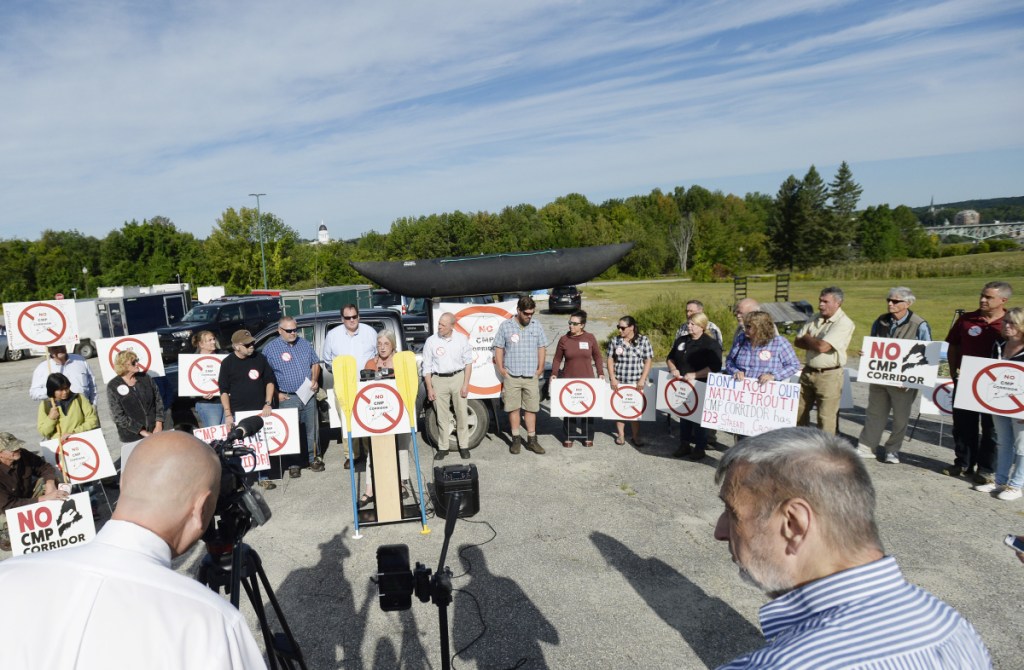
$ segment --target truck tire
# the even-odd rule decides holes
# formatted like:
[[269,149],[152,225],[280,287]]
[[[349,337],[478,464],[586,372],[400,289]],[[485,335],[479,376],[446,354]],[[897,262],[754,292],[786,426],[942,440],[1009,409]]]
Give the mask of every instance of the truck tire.
[[22,360],[25,356],[25,350],[8,348],[5,356],[7,361],[17,361]]
[[77,353],[86,359],[89,359],[95,357],[97,353],[95,346],[91,340],[84,340],[78,345],[78,349]]
[[[488,431],[489,423],[489,416],[486,404],[478,399],[469,399],[468,403],[469,421],[469,449],[474,449],[479,445]],[[424,421],[421,428],[435,448],[438,444],[439,438],[436,413],[433,404],[429,404],[424,413]],[[455,434],[454,425],[449,443],[449,449],[454,450],[458,448]]]

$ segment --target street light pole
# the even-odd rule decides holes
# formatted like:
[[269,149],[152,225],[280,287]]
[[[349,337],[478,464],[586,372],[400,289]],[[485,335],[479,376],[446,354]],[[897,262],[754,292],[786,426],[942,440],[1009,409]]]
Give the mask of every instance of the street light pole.
[[256,198],[257,202],[257,222],[260,241],[263,288],[267,290],[268,286],[265,259],[264,242],[261,217],[260,202],[260,197],[267,195],[264,193],[250,193],[249,195]]
[[83,266],[82,270],[83,276],[83,287],[84,297],[88,297],[88,267]]

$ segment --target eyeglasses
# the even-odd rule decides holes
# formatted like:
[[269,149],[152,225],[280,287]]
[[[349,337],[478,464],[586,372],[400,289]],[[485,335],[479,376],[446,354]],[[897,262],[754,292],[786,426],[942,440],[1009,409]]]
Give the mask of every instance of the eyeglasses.
[[523,315],[526,316],[531,317],[535,314],[535,310],[530,310],[532,311],[525,311],[519,312]]
[[568,321],[568,325],[571,326],[578,326],[582,325],[582,322],[572,321]]
[[617,327],[619,331],[624,330],[630,327],[629,325],[618,325]]
[[288,334],[293,334],[297,332],[299,330],[296,328],[288,329],[284,328],[280,328],[281,331]]
[[254,342],[244,343],[241,345],[245,348],[250,349],[254,348],[256,342],[252,341]]
[[343,320],[347,321],[351,321],[358,320],[360,316],[356,315],[352,315],[354,316],[343,316]]
[[135,366],[139,365],[139,360],[137,359],[132,361],[130,361],[128,365]]
[[893,304],[898,304],[906,302],[906,300],[899,300],[888,298],[886,303]]

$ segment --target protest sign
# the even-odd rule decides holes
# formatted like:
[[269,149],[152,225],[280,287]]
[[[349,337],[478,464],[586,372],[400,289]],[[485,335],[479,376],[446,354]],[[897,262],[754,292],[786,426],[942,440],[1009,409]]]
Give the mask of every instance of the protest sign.
[[998,360],[968,356],[964,356],[961,362],[960,371],[954,402],[954,408],[1024,419],[1024,363],[1008,360]]
[[6,514],[13,555],[17,556],[25,554],[58,550],[87,543],[95,537],[96,533],[89,495],[83,492],[70,495],[68,499],[39,502],[6,510]]
[[79,333],[74,299],[46,301],[3,303],[4,320],[7,327],[8,347],[13,350],[65,345],[70,351],[79,341]]
[[677,418],[700,424],[702,415],[703,401],[706,384],[698,380],[690,381],[680,378],[676,378],[670,373],[666,371],[660,371],[658,378],[656,401],[656,409],[664,411]]
[[[264,423],[263,429],[270,456],[278,456],[301,453],[301,447],[298,414],[298,408],[273,409],[270,416],[263,417]],[[261,415],[262,411],[241,411],[236,414],[235,419],[239,422],[248,417]]]
[[945,378],[938,378],[934,387],[930,389],[924,389],[921,394],[920,414],[947,416],[952,415],[954,386],[952,380]]
[[392,379],[360,383],[353,402],[351,433],[352,437],[370,437],[384,435],[410,433],[410,423],[407,412],[396,384]]
[[[247,472],[261,471],[270,469],[269,450],[264,431],[261,430],[237,442],[237,445],[247,447],[254,451],[255,455],[243,455],[240,460],[242,468]],[[206,443],[225,439],[227,435],[226,425],[222,424],[217,426],[212,426],[193,430],[194,436]]]
[[747,436],[757,435],[774,429],[796,425],[800,387],[796,383],[771,381],[761,385],[756,379],[738,380],[727,374],[709,373],[705,391],[701,423],[703,427],[718,429]]
[[595,379],[585,379],[557,378],[550,381],[550,416],[555,417],[599,417],[603,415],[608,387],[603,380]]
[[635,385],[619,385],[618,389],[612,390],[609,385],[607,396],[608,400],[604,407],[604,418],[619,421],[656,421],[655,397],[656,387],[648,385],[644,387],[644,391],[639,391]]
[[110,338],[97,339],[98,358],[103,381],[107,383],[118,375],[114,369],[114,362],[117,355],[123,351],[133,351],[138,358],[140,371],[153,376],[164,376],[165,372],[157,332]]
[[863,383],[885,385],[906,388],[929,388],[934,387],[941,356],[943,342],[926,342],[914,340],[865,337],[858,371],[857,380]]
[[223,354],[179,354],[178,359],[178,395],[184,397],[204,397],[208,395],[219,395],[218,379],[222,362],[228,356]]
[[40,442],[41,454],[46,461],[56,466],[67,467],[66,473],[70,483],[80,484],[116,475],[116,469],[101,429],[95,429],[87,432],[64,436],[63,449],[63,465],[61,465],[57,449],[59,442],[55,439]]
[[485,305],[458,303],[441,303],[433,310],[434,324],[434,332],[437,332],[437,323],[443,313],[450,312],[455,316],[455,331],[467,337],[473,352],[473,369],[470,379],[469,398],[486,398],[499,397],[501,393],[502,383],[498,377],[493,364],[493,341],[500,324],[515,314],[517,304],[516,300]]

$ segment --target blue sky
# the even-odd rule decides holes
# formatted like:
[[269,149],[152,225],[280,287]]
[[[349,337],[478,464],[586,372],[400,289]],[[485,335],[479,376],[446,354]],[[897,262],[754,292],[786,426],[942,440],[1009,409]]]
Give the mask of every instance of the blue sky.
[[101,237],[127,220],[166,215],[181,229],[206,237],[224,208],[255,205],[249,193],[266,192],[261,205],[309,238],[323,219],[334,238],[352,238],[368,230],[386,231],[394,218],[457,210],[494,210],[524,202],[540,206],[565,193],[582,193],[594,202],[694,184],[740,194],[756,190],[773,194],[788,174],[802,176],[813,162],[828,181],[845,159],[864,188],[861,204],[912,205],[1024,194],[1024,0],[891,1],[785,0],[731,2],[565,1],[298,2],[134,1],[59,2],[3,0],[0,14],[0,237],[36,238],[44,228],[72,229]]

